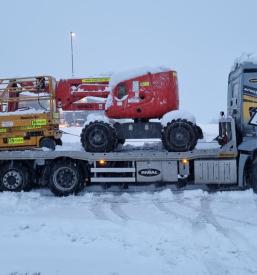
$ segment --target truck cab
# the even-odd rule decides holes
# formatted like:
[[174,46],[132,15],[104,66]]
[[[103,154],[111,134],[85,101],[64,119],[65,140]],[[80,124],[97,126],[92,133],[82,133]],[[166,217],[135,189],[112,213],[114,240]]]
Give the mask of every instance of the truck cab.
[[236,64],[234,68],[229,75],[228,84],[228,88],[227,107],[228,115],[235,119],[236,128],[237,132],[238,144],[242,142],[244,138],[251,137],[256,137],[256,126],[250,122],[256,112],[257,106],[257,64],[252,63],[248,62],[245,62],[241,64]]

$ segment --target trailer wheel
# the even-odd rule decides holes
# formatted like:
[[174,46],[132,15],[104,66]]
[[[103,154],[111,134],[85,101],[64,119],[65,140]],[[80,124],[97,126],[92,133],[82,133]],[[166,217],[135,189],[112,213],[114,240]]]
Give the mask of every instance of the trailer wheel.
[[82,131],[81,136],[81,141],[82,145],[86,151],[91,152],[110,152],[114,150],[118,144],[115,129],[110,126],[109,124],[99,121],[95,121],[85,126]]
[[18,192],[23,190],[27,190],[29,188],[28,177],[28,168],[21,163],[17,162],[16,163],[14,162],[15,163],[10,163],[3,165],[0,169],[0,191],[9,191]]
[[49,148],[47,149],[55,150],[56,145],[56,141],[52,138],[44,137],[46,138],[42,138],[40,141],[39,145],[41,148],[44,147]]
[[49,189],[57,196],[67,196],[69,195],[78,193],[83,187],[81,174],[82,174],[78,166],[75,162],[68,161],[64,161],[62,162],[58,162],[53,164],[50,174]]
[[62,146],[62,144],[63,144],[61,139],[55,139],[56,145]]
[[118,144],[119,144],[123,145],[126,141],[126,139],[118,139]]
[[162,141],[164,146],[166,150],[176,152],[180,152],[189,151],[194,149],[197,143],[198,137],[197,131],[192,123],[186,120],[178,119],[174,120],[167,124],[167,126],[163,128],[162,135]]

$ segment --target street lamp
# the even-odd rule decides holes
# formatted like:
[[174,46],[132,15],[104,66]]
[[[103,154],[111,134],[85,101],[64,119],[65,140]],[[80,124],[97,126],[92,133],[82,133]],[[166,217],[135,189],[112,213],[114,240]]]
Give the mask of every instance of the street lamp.
[[75,33],[71,31],[70,34],[71,48],[71,59],[72,73],[72,78],[74,75],[74,68],[73,53],[73,38],[75,35]]

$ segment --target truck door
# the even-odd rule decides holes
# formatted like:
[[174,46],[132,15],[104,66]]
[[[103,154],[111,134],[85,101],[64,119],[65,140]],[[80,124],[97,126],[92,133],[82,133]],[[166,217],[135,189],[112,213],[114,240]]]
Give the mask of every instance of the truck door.
[[229,84],[228,97],[228,115],[232,116],[235,119],[236,125],[240,125],[241,123],[241,102],[241,98],[240,87],[239,78],[235,78],[237,79],[233,79]]

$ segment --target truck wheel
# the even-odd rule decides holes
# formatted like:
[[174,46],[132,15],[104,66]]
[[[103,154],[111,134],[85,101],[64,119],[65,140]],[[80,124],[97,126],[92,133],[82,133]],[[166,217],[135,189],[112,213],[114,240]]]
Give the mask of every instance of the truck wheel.
[[28,182],[28,168],[22,164],[18,162],[16,163],[9,163],[2,166],[0,170],[0,191],[11,191],[18,192],[27,189],[29,185]]
[[41,148],[44,147],[49,148],[47,149],[55,150],[56,145],[56,141],[52,138],[50,138],[44,137],[46,138],[42,138],[40,141],[39,145]]
[[69,195],[78,193],[83,188],[82,179],[81,175],[82,173],[79,168],[75,162],[70,162],[64,161],[62,162],[58,162],[54,164],[53,165],[50,174],[49,189],[57,196],[67,196]]
[[112,128],[109,124],[102,122],[98,121],[94,121],[84,127],[82,131],[81,136],[81,141],[82,145],[86,151],[91,152],[110,152],[114,150],[118,143],[116,133],[114,128]]
[[163,128],[162,135],[162,141],[164,146],[166,150],[176,152],[181,152],[193,150],[197,143],[198,137],[194,125],[190,122],[186,120],[176,119],[178,120],[174,120],[167,124],[167,126]]
[[118,144],[119,144],[123,145],[126,141],[126,139],[118,139]]

